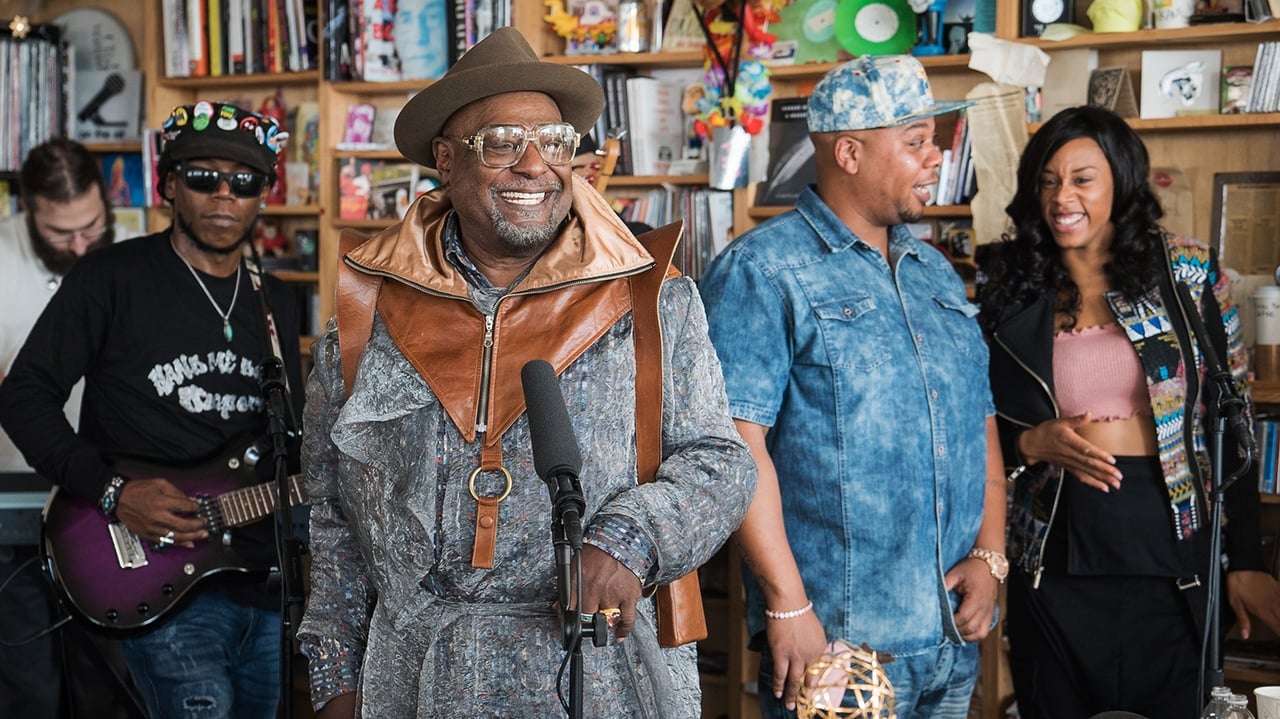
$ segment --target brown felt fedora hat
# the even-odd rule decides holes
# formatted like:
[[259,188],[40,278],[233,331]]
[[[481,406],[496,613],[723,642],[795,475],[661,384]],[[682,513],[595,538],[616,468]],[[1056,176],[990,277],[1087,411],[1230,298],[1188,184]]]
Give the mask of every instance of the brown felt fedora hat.
[[441,135],[445,123],[456,111],[473,102],[499,94],[518,92],[540,92],[549,95],[559,107],[563,119],[582,133],[591,129],[603,109],[604,95],[599,83],[586,73],[571,66],[541,62],[522,34],[513,27],[503,27],[494,31],[472,47],[438,80],[415,95],[400,112],[395,124],[394,135],[397,148],[408,159],[429,168],[436,168],[431,142]]

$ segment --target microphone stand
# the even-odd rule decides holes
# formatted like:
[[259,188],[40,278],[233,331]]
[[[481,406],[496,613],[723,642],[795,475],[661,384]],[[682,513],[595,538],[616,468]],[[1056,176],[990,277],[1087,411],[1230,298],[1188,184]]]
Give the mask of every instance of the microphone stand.
[[[583,662],[582,639],[590,636],[595,646],[603,646],[607,641],[607,628],[605,616],[596,612],[589,621],[580,611],[582,583],[581,561],[582,537],[581,515],[585,510],[585,502],[579,481],[571,474],[562,472],[549,479],[554,483],[552,532],[561,615],[563,648],[570,653],[569,663],[570,685],[567,713],[571,719],[581,719],[583,715]],[[576,589],[576,598],[571,595],[571,587]]]
[[268,430],[272,443],[274,473],[273,478],[276,489],[274,515],[280,568],[282,601],[280,658],[281,698],[282,716],[292,716],[293,637],[300,622],[305,599],[301,591],[303,585],[301,559],[302,547],[293,530],[289,481],[287,447],[289,407],[283,362],[273,355],[263,360],[261,367],[261,384],[267,406]]
[[[562,706],[572,719],[583,717],[583,668],[582,637],[591,637],[595,646],[606,646],[608,639],[607,619],[601,612],[583,615],[581,553],[583,542],[582,518],[587,507],[578,478],[583,463],[557,378],[551,365],[543,360],[531,360],[522,367],[521,375],[536,473],[547,483],[553,507],[551,527],[560,607],[563,648],[568,652],[557,675],[557,695]],[[560,691],[566,664],[570,673],[570,695],[567,702]]]
[[[1176,281],[1175,289],[1205,361],[1205,388],[1214,387],[1218,391],[1204,395],[1210,426],[1210,460],[1212,489],[1210,493],[1210,565],[1208,569],[1206,632],[1207,661],[1202,653],[1202,669],[1198,694],[1202,700],[1207,698],[1207,688],[1224,685],[1224,671],[1221,657],[1220,630],[1222,571],[1220,559],[1223,507],[1226,490],[1248,471],[1254,459],[1254,444],[1251,432],[1243,416],[1244,400],[1238,393],[1230,372],[1219,358],[1207,330],[1185,284]],[[1230,476],[1224,477],[1224,438],[1229,425],[1237,445],[1244,450],[1245,456],[1239,467]]]
[[295,426],[284,363],[281,357],[274,319],[262,281],[261,263],[257,248],[250,242],[250,253],[247,259],[250,277],[260,304],[260,329],[267,341],[267,352],[259,367],[259,381],[266,408],[267,430],[271,441],[273,465],[273,480],[276,490],[273,514],[281,587],[280,684],[280,716],[289,717],[293,715],[292,679],[293,675],[294,637],[301,620],[304,603],[301,557],[302,547],[293,530],[289,481],[287,440],[290,426]]

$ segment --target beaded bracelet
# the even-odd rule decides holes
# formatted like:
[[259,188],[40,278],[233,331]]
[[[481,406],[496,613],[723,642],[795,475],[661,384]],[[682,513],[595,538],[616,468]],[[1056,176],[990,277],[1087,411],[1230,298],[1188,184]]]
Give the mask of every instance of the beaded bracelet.
[[123,487],[127,480],[123,477],[116,475],[108,482],[99,501],[99,507],[103,513],[109,516],[114,516],[118,503],[119,496]]
[[787,611],[776,611],[765,609],[764,613],[767,618],[777,620],[782,620],[794,618],[800,616],[813,610],[813,604],[810,600],[806,605],[798,609]]

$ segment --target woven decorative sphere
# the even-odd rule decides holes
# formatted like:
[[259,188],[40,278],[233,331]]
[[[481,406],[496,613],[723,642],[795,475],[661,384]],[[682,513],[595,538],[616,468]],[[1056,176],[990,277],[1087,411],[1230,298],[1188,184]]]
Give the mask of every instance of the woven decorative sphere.
[[[800,719],[896,719],[894,690],[874,651],[854,647],[841,640],[837,640],[828,647],[828,653],[806,668],[806,678],[797,695],[797,714]],[[852,706],[843,706],[847,698]]]

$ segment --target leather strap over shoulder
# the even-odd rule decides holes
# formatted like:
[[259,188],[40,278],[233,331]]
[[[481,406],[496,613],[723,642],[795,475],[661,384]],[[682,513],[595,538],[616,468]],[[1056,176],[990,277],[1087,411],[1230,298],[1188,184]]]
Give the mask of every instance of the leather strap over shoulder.
[[662,283],[670,276],[678,276],[671,263],[683,230],[683,222],[676,222],[636,237],[656,260],[654,267],[630,279],[632,297],[633,329],[636,358],[636,433],[638,482],[654,481],[661,459],[661,444],[663,377],[663,350],[659,311],[659,297]]
[[[683,222],[677,222],[641,235],[637,238],[656,260],[655,267],[630,279],[632,298],[633,330],[636,358],[636,442],[638,482],[654,482],[662,457],[661,443],[663,383],[663,350],[659,308],[660,289],[664,281],[680,274],[670,265],[682,234]],[[659,642],[662,647],[674,647],[705,639],[708,635],[697,572],[693,571],[656,590]]]
[[371,335],[374,308],[382,279],[355,270],[346,264],[345,258],[348,253],[366,241],[368,237],[348,227],[340,235],[336,290],[336,304],[337,326],[345,393],[349,397],[352,391],[357,367],[364,349]]

